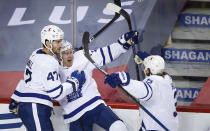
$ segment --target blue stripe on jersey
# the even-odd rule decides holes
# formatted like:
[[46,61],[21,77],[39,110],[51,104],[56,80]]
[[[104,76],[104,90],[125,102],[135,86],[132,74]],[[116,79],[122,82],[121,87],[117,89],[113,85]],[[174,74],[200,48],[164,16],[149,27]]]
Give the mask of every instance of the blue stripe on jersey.
[[43,49],[39,49],[39,51],[38,49],[36,53],[39,54],[47,54],[41,50]]
[[107,49],[108,47],[108,51],[110,58],[110,60],[113,61],[113,59],[110,47],[108,44]]
[[[143,99],[147,97],[148,97],[149,93],[150,92],[151,92],[151,94],[149,98],[147,100],[147,101],[152,97],[153,93],[151,86],[147,83],[143,82],[147,90],[147,92],[146,96],[145,96],[139,99]],[[151,91],[148,90],[150,89]],[[149,85],[149,89],[148,87]]]
[[56,90],[60,89],[62,86],[63,85],[59,85],[59,86],[51,90],[47,91],[47,93],[50,93],[55,91]]
[[141,125],[145,130],[146,128],[144,122],[142,121]]
[[139,130],[140,131],[159,131],[157,130],[146,130],[146,127],[143,121],[142,120],[141,127]]
[[74,116],[82,110],[96,101],[102,98],[99,96],[97,96],[93,98],[79,107],[67,115],[64,115],[64,119],[66,119],[70,118]]
[[147,97],[149,93],[148,87],[147,86],[145,82],[143,82],[147,90],[147,92],[146,96],[145,96],[139,99],[143,99]]
[[144,122],[142,120],[141,126],[139,130],[140,131],[145,131],[146,130],[145,127]]
[[175,90],[174,95],[174,99],[175,99],[177,94],[177,90]]
[[41,94],[35,93],[24,93],[18,92],[16,89],[14,93],[14,94],[20,97],[33,97],[47,100],[51,102],[51,98],[49,96]]
[[153,93],[153,91],[149,83],[146,83],[144,84],[148,85],[151,91],[151,95],[150,96],[147,100],[147,101],[152,97]]
[[72,83],[73,92],[77,92],[76,91],[75,83],[67,79],[66,82],[70,83],[71,85]]
[[51,90],[47,91],[47,93],[50,93],[55,91],[59,89],[61,89],[59,95],[56,96],[51,99],[56,99],[57,98],[62,94],[63,90],[63,86],[61,85],[60,85],[59,86]]
[[105,56],[102,48],[100,48],[100,51],[103,58],[103,65],[105,65]]

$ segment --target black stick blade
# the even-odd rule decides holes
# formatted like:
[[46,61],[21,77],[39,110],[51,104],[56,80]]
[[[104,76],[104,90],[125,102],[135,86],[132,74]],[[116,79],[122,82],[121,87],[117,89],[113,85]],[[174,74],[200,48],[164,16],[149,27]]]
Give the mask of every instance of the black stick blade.
[[90,35],[89,32],[84,32],[82,40],[84,50],[84,54],[88,60],[92,63],[95,63],[90,56],[89,52],[89,48],[88,43],[89,45],[89,39]]
[[89,56],[89,49],[88,45],[89,43],[89,36],[90,36],[89,32],[84,32],[82,40],[83,47],[85,52],[86,53],[84,54]]
[[84,32],[82,40],[83,46],[84,46],[89,43],[89,36],[90,36],[89,32]]

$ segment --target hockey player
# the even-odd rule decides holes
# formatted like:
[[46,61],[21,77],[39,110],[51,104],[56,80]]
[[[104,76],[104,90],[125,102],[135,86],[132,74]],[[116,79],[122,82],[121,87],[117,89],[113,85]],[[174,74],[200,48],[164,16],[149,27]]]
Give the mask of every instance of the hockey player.
[[53,106],[52,99],[61,100],[66,95],[71,93],[76,90],[79,90],[85,82],[85,76],[84,71],[78,73],[78,71],[72,71],[73,73],[69,75],[66,81],[62,83],[60,82],[59,73],[59,62],[55,59],[54,54],[60,53],[61,44],[62,39],[63,40],[64,36],[64,32],[58,27],[54,25],[48,25],[43,28],[41,32],[41,41],[43,45],[43,48],[38,49],[34,51],[28,60],[26,66],[24,74],[24,80],[21,80],[18,85],[12,96],[12,101],[9,107],[9,109],[20,117],[23,123],[28,131],[53,131],[53,127],[50,118]]
[[[63,115],[64,113],[64,123],[70,123],[69,131],[92,131],[93,125],[94,123],[98,125],[108,131],[128,131],[125,125],[120,119],[105,103],[102,99],[100,94],[97,88],[97,85],[95,81],[92,77],[92,72],[95,67],[84,55],[84,50],[80,50],[75,52],[73,51],[72,46],[69,42],[65,41],[62,46],[60,55],[61,59],[61,63],[63,66],[63,75],[61,73],[61,79],[63,77],[63,82],[69,74],[75,70],[84,70],[86,77],[86,82],[81,89],[68,95],[68,96],[59,102],[61,106],[62,106],[64,110]],[[102,66],[114,60],[122,54],[126,52],[129,48],[131,46],[138,43],[138,32],[134,31],[122,35],[119,39],[118,42],[96,50],[90,50],[91,56],[96,63],[100,66]],[[133,41],[133,44],[130,42]]]
[[[122,85],[124,89],[125,89],[132,95],[138,99],[145,108],[149,111],[164,125],[171,131],[177,131],[178,129],[178,118],[176,110],[176,97],[175,99],[176,89],[171,78],[168,74],[164,72],[165,64],[164,60],[161,56],[155,55],[153,55],[149,56],[148,53],[144,52],[139,52],[137,56],[136,57],[136,61],[139,65],[143,60],[142,67],[142,68],[146,77],[143,81],[139,81],[131,79],[130,78],[128,73],[126,72],[121,72],[113,73],[107,77],[106,76],[105,83],[109,84],[112,88],[114,88],[118,85]],[[141,118],[143,119],[142,122],[141,127],[139,131],[143,131],[154,130],[156,131],[165,130],[155,122],[150,116],[146,114],[143,110],[139,109]],[[145,59],[143,58],[146,57]]]

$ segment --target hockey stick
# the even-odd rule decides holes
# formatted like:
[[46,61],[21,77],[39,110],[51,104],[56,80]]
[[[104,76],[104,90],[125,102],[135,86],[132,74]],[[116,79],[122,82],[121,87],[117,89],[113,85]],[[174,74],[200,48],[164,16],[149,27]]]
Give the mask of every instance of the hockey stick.
[[[84,32],[82,40],[84,50],[84,54],[89,61],[99,70],[106,76],[109,76],[109,74],[103,70],[100,66],[96,65],[98,64],[94,62],[94,60],[90,57],[88,43],[89,45],[89,36],[90,36],[89,32]],[[138,99],[137,99],[126,90],[120,85],[119,84],[119,88],[129,97],[142,109],[154,120],[163,128],[167,131],[170,131],[165,127],[167,126],[165,126],[153,115],[142,105],[140,103]]]
[[104,74],[107,76],[108,74],[100,67],[96,64],[90,56],[89,53],[89,46],[88,45],[90,41],[89,40],[90,35],[89,32],[84,32],[82,40],[83,46],[85,52],[84,53],[86,54],[84,54],[89,61],[99,70]]
[[[100,34],[108,27],[115,21],[120,17],[120,14],[115,12],[115,16],[113,17],[111,21],[110,21],[104,26],[96,33],[89,39],[89,42],[91,42]],[[118,6],[119,8],[121,5],[121,4],[120,0],[114,0],[114,4]]]
[[[112,3],[108,3],[106,7],[108,8],[106,9],[108,9],[123,16],[126,20],[128,24],[129,30],[130,31],[132,31],[132,26],[130,16],[126,11],[117,5]],[[137,76],[137,80],[140,80],[139,70],[138,66],[134,61],[135,64]],[[133,54],[134,57],[136,52],[136,51],[134,46],[132,46]]]

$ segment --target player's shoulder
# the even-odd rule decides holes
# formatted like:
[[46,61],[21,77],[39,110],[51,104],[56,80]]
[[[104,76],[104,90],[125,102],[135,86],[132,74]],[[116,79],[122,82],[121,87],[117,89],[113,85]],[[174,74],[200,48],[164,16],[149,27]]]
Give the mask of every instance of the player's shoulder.
[[148,82],[148,81],[152,83],[154,83],[159,82],[163,80],[163,77],[161,76],[155,75],[151,75],[147,77],[142,81],[147,82]]
[[155,75],[151,75],[149,76],[144,79],[144,81],[153,80],[155,80],[159,78]]
[[83,50],[79,50],[74,53],[74,58],[81,60],[80,61],[84,60],[84,62],[86,58],[84,54],[84,50],[82,49]]
[[172,80],[171,76],[170,76],[167,74],[163,76],[155,75],[151,75],[143,80],[145,81],[149,81],[150,80],[157,83],[161,83],[165,81],[166,82],[172,82]]
[[34,58],[33,58],[35,62],[41,66],[47,66],[47,67],[56,65],[57,67],[59,64],[55,57],[53,56],[51,56],[43,52],[42,49],[38,49],[36,50],[31,54],[34,55]]
[[74,52],[74,55],[84,55],[84,50],[82,49],[80,50],[78,50]]
[[167,75],[164,76],[164,79],[169,82],[173,82],[172,77],[171,76],[167,74]]

